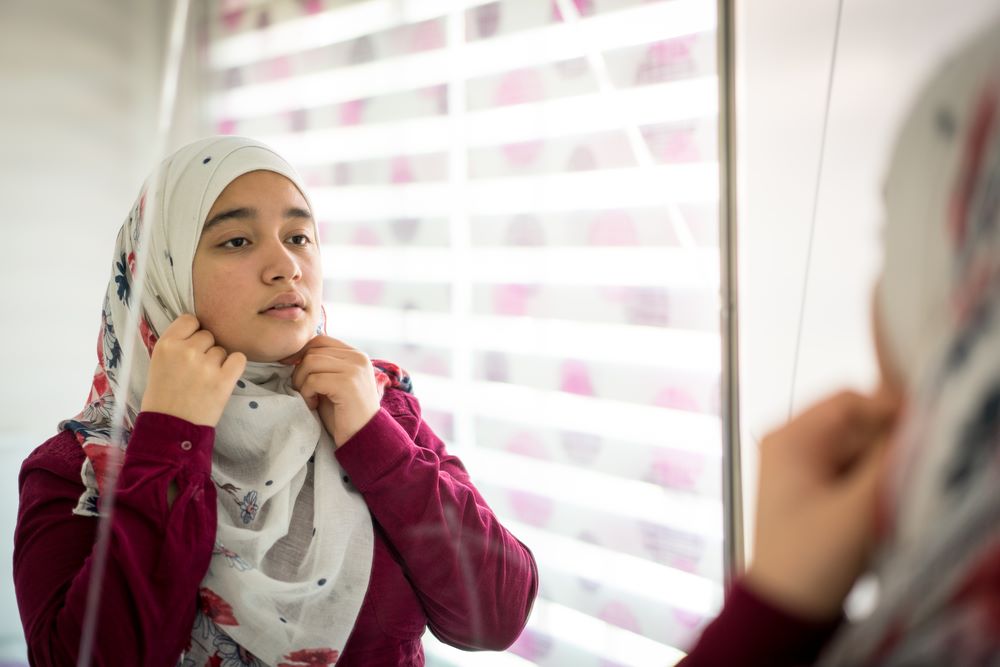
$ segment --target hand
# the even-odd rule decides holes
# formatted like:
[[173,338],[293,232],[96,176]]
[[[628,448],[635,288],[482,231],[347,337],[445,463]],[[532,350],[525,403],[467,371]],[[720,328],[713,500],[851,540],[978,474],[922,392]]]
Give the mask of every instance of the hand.
[[876,490],[884,458],[885,442],[898,410],[897,401],[886,394],[871,398],[844,391],[815,405],[763,439],[761,446],[754,558],[746,577],[747,584],[762,596],[792,612],[814,620],[831,619],[840,613],[843,602],[867,561],[872,542],[876,504]]
[[236,383],[246,367],[246,356],[239,352],[227,353],[223,348],[215,345],[214,335],[201,328],[196,316],[183,314],[170,324],[156,343],[152,353],[147,384],[142,401],[141,410],[159,412],[181,418],[195,424],[216,427]]
[[323,424],[334,440],[335,446],[340,447],[370,421],[380,408],[380,398],[371,362],[365,354],[343,342],[327,336],[321,335],[312,339],[297,353],[281,362],[297,365],[292,377],[293,387],[300,392],[311,409],[317,409]]

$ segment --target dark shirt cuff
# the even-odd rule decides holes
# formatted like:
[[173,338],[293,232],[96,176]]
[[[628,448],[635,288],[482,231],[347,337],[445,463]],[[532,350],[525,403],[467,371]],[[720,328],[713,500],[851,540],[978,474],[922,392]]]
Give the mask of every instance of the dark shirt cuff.
[[812,621],[788,612],[759,596],[741,580],[734,584],[723,609],[717,618],[708,625],[690,656],[683,664],[687,666],[731,665],[738,664],[746,666],[787,666],[812,664],[842,622],[842,617],[823,622]]
[[383,407],[373,418],[335,452],[336,458],[349,476],[355,488],[363,492],[405,459],[411,456],[414,445],[408,434]]
[[148,460],[187,468],[194,471],[210,472],[215,432],[213,427],[194,424],[183,419],[162,413],[145,411],[138,414],[126,451],[126,460],[132,458]]

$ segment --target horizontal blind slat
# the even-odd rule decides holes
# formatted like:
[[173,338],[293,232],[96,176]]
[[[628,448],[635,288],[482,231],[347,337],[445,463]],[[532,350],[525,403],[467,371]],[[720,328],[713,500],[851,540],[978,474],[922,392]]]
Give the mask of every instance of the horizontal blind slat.
[[719,372],[719,335],[714,332],[700,332],[636,325],[608,324],[494,315],[477,315],[467,319],[459,329],[451,315],[418,310],[402,310],[363,305],[327,303],[328,315],[336,319],[337,335],[428,346],[451,347],[458,336],[466,337],[469,345],[475,349],[614,363],[622,362],[622,351],[627,349],[629,358],[641,358],[644,365],[694,371]]
[[214,94],[208,102],[212,115],[234,119],[291,109],[309,108],[447,83],[451,75],[469,79],[583,57],[585,53],[584,42],[592,49],[609,51],[714,29],[714,12],[701,0],[674,0],[670,2],[653,3],[581,20],[577,27],[559,24],[464,45],[461,63],[452,63],[446,48],[269,82],[238,87]]
[[[715,77],[701,77],[620,90],[610,95],[600,93],[465,112],[465,145],[469,148],[493,147],[507,144],[621,130],[625,123],[640,126],[710,117],[717,113]],[[260,139],[274,148],[288,160],[299,165],[327,164],[404,155],[446,152],[454,139],[448,116],[432,116],[395,122],[312,130],[298,133],[264,136]]]

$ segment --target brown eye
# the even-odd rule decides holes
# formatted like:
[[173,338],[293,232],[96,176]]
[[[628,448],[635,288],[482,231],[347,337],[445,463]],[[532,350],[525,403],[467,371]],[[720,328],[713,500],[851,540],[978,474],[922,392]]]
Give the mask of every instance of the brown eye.
[[248,239],[242,237],[239,237],[228,240],[221,244],[222,247],[233,248],[240,248],[245,247],[245,245],[249,243]]
[[303,246],[311,243],[311,239],[307,235],[301,234],[297,234],[290,237],[290,241],[295,245],[301,245]]

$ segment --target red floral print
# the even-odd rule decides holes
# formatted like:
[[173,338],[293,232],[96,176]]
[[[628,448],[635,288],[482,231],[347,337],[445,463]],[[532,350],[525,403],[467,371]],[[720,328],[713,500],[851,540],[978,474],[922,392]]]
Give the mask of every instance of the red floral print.
[[339,651],[328,648],[322,648],[320,649],[303,649],[291,652],[285,656],[285,660],[292,661],[279,663],[278,667],[329,667],[335,664],[339,656]]
[[[90,461],[93,467],[98,487],[98,493],[103,493],[104,482],[107,476],[111,453],[111,446],[95,445],[97,444],[83,444],[84,452]],[[121,457],[118,457],[117,463],[119,470],[121,465]]]
[[158,339],[156,335],[153,333],[152,328],[145,316],[144,316],[139,319],[139,327],[141,338],[149,354],[152,355],[153,349]]
[[978,630],[986,637],[1000,637],[1000,601],[995,594],[1000,588],[1000,543],[985,552],[964,578],[964,582],[958,589],[953,599],[952,604],[975,608],[978,612],[979,620],[982,625]]
[[103,368],[99,366],[93,378],[90,398],[90,402],[94,402],[102,397],[108,392],[109,386],[107,376]]
[[235,617],[231,606],[215,593],[209,589],[204,587],[199,590],[200,605],[202,613],[218,625],[238,626],[239,624]]

